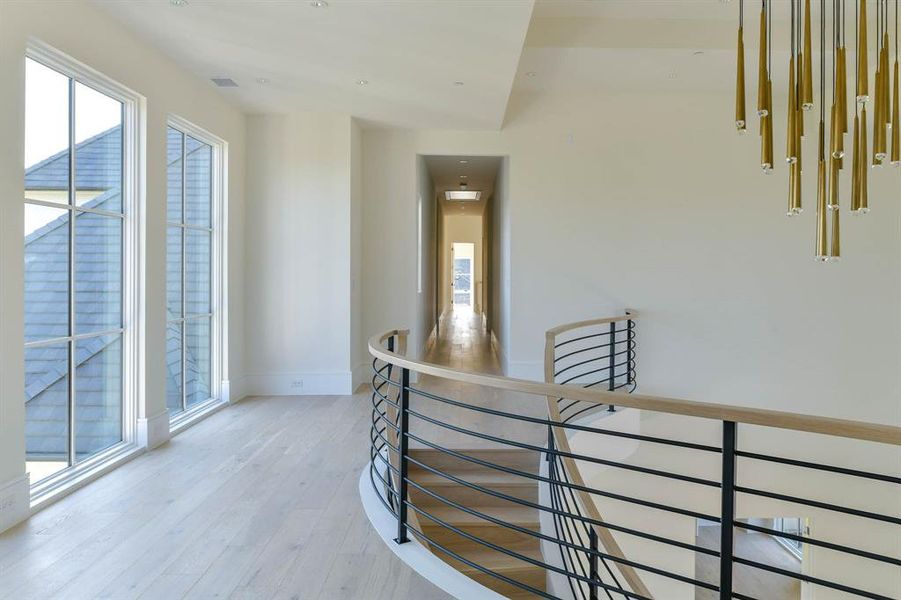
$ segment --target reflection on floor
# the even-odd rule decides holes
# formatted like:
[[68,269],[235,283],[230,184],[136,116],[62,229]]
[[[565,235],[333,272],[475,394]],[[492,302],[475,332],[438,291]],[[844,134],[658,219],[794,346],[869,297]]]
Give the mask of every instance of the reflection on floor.
[[445,314],[441,321],[437,340],[425,355],[425,361],[455,368],[486,373],[501,374],[501,368],[495,351],[492,346],[490,334],[484,325],[481,315],[475,312],[470,305],[456,304]]
[[[735,565],[733,573],[734,581],[734,591],[755,597],[770,600],[800,600],[801,596],[800,582],[792,578],[741,565]],[[801,562],[771,536],[755,532],[735,529],[735,554],[752,560],[795,572],[801,572]],[[719,582],[719,562],[717,557],[696,553],[696,577],[700,580],[713,583]],[[700,526],[698,536],[698,545],[707,548],[719,548],[720,525]],[[718,593],[706,590],[696,590],[695,600],[714,600],[719,597]]]

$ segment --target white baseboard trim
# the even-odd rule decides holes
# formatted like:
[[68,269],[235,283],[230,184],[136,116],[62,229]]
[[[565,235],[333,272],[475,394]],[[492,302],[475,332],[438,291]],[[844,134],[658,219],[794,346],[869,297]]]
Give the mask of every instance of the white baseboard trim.
[[244,376],[244,394],[248,396],[284,396],[307,395],[351,395],[354,390],[354,373],[350,371],[335,371],[333,372],[309,372],[258,374],[249,374]]
[[0,485],[0,533],[27,519],[30,514],[30,479],[29,474],[25,473]]
[[491,590],[468,577],[445,562],[425,547],[411,533],[409,542],[400,545],[394,541],[397,531],[397,520],[382,504],[375,491],[370,480],[369,465],[367,464],[362,471],[359,481],[359,491],[362,504],[370,522],[385,544],[396,556],[420,575],[439,588],[456,598],[471,600],[503,600],[505,597]]
[[542,362],[538,361],[506,361],[506,365],[505,372],[508,377],[544,382],[544,366]]
[[493,348],[498,357],[502,372],[505,376],[509,376],[507,360],[506,354],[503,347],[499,341],[499,340],[492,329],[490,332],[490,340]]
[[169,413],[168,409],[164,409],[163,411],[151,417],[137,419],[137,445],[148,450],[155,448],[167,442],[170,438],[169,417]]

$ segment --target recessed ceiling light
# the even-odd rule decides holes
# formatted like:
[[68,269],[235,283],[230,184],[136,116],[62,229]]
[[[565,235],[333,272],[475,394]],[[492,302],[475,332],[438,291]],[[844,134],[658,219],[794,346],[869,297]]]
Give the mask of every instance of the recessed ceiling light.
[[455,86],[463,86],[464,84],[464,82],[462,81],[454,81],[453,84]]
[[537,73],[533,71],[530,71],[526,73],[526,76],[532,78],[530,77],[534,77],[538,74]]
[[315,8],[327,8],[329,5],[327,1],[323,0],[314,0],[310,2],[310,5]]
[[468,162],[468,160],[459,160],[459,163],[462,164],[467,164]]
[[187,0],[170,0],[170,3],[172,6],[181,7],[187,6],[188,4]]
[[362,79],[360,80],[358,80],[357,83],[358,85],[363,86],[368,85],[368,80]]
[[468,178],[468,175],[460,175],[460,178]]
[[256,79],[256,82],[261,85],[266,85],[270,82],[269,79],[262,77]]
[[702,50],[698,50],[693,52],[694,55],[697,56],[705,54],[706,53]]
[[481,191],[457,190],[449,190],[444,193],[447,201],[460,201],[465,202],[478,201],[481,195]]

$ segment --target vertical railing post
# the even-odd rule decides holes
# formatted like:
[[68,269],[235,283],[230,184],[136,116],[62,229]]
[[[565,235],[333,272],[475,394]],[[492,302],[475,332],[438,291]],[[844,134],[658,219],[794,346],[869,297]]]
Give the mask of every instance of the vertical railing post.
[[554,441],[552,427],[548,424],[548,440],[547,445],[548,451],[546,454],[546,460],[550,463],[553,459],[553,455],[551,451],[554,449]]
[[406,367],[401,370],[400,405],[400,421],[398,437],[399,455],[399,467],[398,514],[397,534],[396,543],[401,544],[408,542],[407,531],[407,505],[408,451],[409,401],[409,385],[410,371]]
[[[615,391],[615,372],[616,350],[616,321],[610,323],[609,356],[609,372],[608,391]],[[615,411],[615,406],[611,403],[607,409],[611,412]]]
[[591,552],[589,559],[589,578],[591,579],[589,594],[589,600],[598,600],[598,585],[595,583],[599,580],[598,563],[598,539],[596,531],[593,525],[589,525],[589,530],[588,534],[589,540],[589,545]]
[[733,574],[734,526],[735,511],[736,423],[731,421],[723,421],[723,428],[721,492],[721,519],[720,556],[720,600],[732,600]]
[[634,320],[629,319],[627,323],[627,363],[626,361],[627,369],[627,385],[633,385],[633,374],[632,367],[634,360],[634,349],[633,345],[634,327]]

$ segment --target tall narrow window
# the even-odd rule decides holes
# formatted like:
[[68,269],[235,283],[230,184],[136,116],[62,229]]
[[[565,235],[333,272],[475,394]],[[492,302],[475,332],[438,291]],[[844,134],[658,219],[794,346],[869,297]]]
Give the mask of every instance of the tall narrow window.
[[101,454],[124,440],[124,341],[127,334],[123,317],[125,270],[125,224],[129,214],[123,183],[125,168],[125,102],[92,86],[93,82],[28,58],[26,62],[26,104],[24,237],[26,462],[34,484]]
[[168,191],[167,196],[167,365],[167,405],[171,416],[176,416],[215,398],[214,373],[214,326],[213,277],[215,158],[217,147],[180,128],[169,126],[167,138]]

